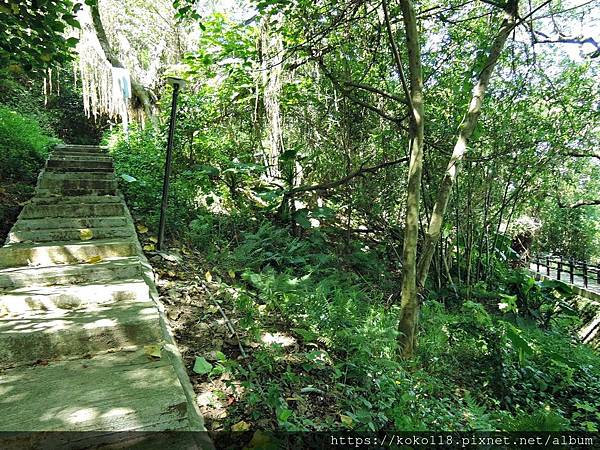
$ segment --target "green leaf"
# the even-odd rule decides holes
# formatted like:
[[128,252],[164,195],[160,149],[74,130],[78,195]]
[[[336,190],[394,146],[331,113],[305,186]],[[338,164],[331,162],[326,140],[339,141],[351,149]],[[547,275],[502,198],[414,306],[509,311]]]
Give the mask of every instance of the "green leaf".
[[195,363],[193,369],[194,372],[198,374],[203,375],[210,373],[213,367],[204,357],[196,357]]
[[137,181],[137,179],[129,175],[125,174],[121,174],[120,177],[124,180],[129,183]]
[[521,365],[525,360],[525,355],[534,353],[534,348],[530,344],[530,343],[523,338],[519,329],[507,322],[504,322],[507,337],[510,341],[513,346],[518,352],[519,362]]
[[287,422],[287,421],[291,416],[293,412],[289,409],[285,408],[280,408],[282,409],[278,409],[277,416],[278,421],[281,422]]

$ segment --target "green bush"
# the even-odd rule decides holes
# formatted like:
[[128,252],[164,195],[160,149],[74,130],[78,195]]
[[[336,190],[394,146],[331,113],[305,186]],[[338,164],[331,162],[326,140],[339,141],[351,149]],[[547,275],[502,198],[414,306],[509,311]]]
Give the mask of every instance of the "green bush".
[[11,182],[20,181],[30,183],[34,181],[46,158],[49,148],[56,144],[58,140],[47,135],[41,128],[36,120],[22,115],[4,106],[0,106],[0,178]]
[[[104,137],[110,148],[110,152],[114,159],[115,169],[120,183],[120,187],[126,198],[128,205],[136,216],[148,221],[149,228],[158,223],[161,203],[166,143],[164,130],[157,130],[150,127],[144,129],[134,125],[127,135],[119,128]],[[190,222],[197,217],[197,210],[201,203],[200,199],[210,190],[210,181],[204,172],[191,170],[178,157],[178,148],[175,148],[175,154],[170,181],[169,200],[167,219],[167,226],[170,233],[177,232],[183,229],[187,230]]]

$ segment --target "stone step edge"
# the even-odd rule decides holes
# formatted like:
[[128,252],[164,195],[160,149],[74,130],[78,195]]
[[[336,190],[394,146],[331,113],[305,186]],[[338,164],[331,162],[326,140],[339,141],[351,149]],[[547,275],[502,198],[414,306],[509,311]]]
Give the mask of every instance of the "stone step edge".
[[[156,305],[159,315],[159,321],[165,342],[164,349],[168,356],[179,380],[187,400],[188,419],[190,422],[191,431],[207,431],[203,418],[196,401],[196,395],[190,380],[181,354],[178,349],[172,329],[169,325],[166,315],[166,310],[163,304],[160,300],[160,296],[154,282],[154,273],[152,267],[145,255],[138,239],[135,239],[135,244],[140,262],[142,276],[149,288],[150,297]],[[203,433],[206,437],[206,442],[203,443],[203,448],[210,449],[215,449],[214,445],[207,434]],[[130,225],[135,233],[134,221],[128,208],[125,208],[125,215],[130,220]]]

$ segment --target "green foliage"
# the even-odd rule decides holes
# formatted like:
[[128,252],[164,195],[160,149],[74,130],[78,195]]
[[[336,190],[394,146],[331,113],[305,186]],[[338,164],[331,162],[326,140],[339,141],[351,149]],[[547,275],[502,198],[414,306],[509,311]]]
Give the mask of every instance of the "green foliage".
[[99,142],[102,129],[106,127],[106,122],[101,118],[94,120],[85,116],[83,109],[83,103],[80,90],[76,87],[71,68],[59,68],[53,70],[54,84],[58,78],[60,82],[59,89],[55,83],[53,91],[44,96],[42,92],[43,81],[24,75],[15,75],[6,70],[0,72],[0,103],[21,114],[35,119],[46,134],[55,135],[66,142],[74,144],[95,144]]
[[67,27],[80,27],[75,15],[82,5],[69,0],[50,0],[39,2],[31,0],[23,1],[3,0],[0,5],[0,68],[5,68],[10,66],[13,71],[19,72],[45,68],[55,65],[63,64],[72,59],[72,50],[79,40],[73,37],[65,38]]
[[591,207],[585,208],[567,208],[549,207],[543,210],[543,222],[536,247],[537,251],[570,257],[583,261],[598,260],[600,256],[600,219],[598,208]]
[[[287,430],[375,430],[387,427],[408,430],[587,430],[596,427],[597,411],[584,395],[598,396],[598,356],[570,339],[571,291],[562,283],[535,281],[526,271],[513,269],[520,262],[511,225],[526,214],[543,223],[537,248],[592,256],[598,235],[590,211],[565,213],[551,206],[558,191],[576,199],[579,194],[596,195],[598,175],[593,163],[565,161],[565,149],[594,148],[594,74],[588,67],[559,63],[552,79],[518,44],[502,55],[478,125],[459,173],[422,307],[417,355],[413,361],[401,361],[397,354],[398,298],[406,172],[405,165],[392,165],[366,172],[331,189],[299,189],[289,198],[290,187],[306,187],[342,179],[355,170],[406,156],[405,119],[390,121],[368,105],[395,117],[406,117],[401,84],[376,10],[350,7],[350,3],[255,1],[260,17],[240,24],[219,13],[202,17],[199,47],[185,57],[188,87],[180,96],[169,214],[170,226],[202,252],[218,288],[212,295],[233,308],[249,358],[231,358],[210,367],[201,361],[196,370],[212,380],[225,371],[245,389],[231,416]],[[451,13],[457,21],[435,20],[423,29],[427,105],[426,174],[422,184],[425,207],[420,221],[424,226],[448,163],[455,135],[491,38],[489,4],[477,3]],[[121,184],[133,212],[156,224],[162,179],[166,129],[132,129],[128,139],[118,130],[109,137]],[[266,88],[272,71],[262,43],[282,39],[285,55],[276,91],[282,138],[278,177],[270,178],[264,166],[270,120]],[[199,17],[191,1],[175,1],[180,18]],[[162,95],[162,110],[168,113],[169,87]],[[578,183],[577,174],[588,173],[590,182]],[[564,182],[557,191],[557,172]],[[534,234],[533,226],[518,230]],[[274,14],[285,10],[285,21]]]
[[23,181],[31,184],[35,179],[44,162],[49,148],[59,141],[48,136],[34,119],[21,115],[6,107],[0,105],[0,179],[12,181]]
[[514,270],[509,273],[505,280],[506,286],[505,290],[506,294],[502,294],[501,309],[506,312],[513,313],[524,320],[533,321],[543,328],[548,328],[552,320],[562,316],[576,317],[577,313],[569,303],[574,294],[571,288],[563,282],[556,280],[548,280],[536,281],[530,273],[524,270]]
[[[120,129],[104,137],[110,146],[121,188],[135,214],[143,217],[151,223],[157,224],[159,218],[166,150],[166,130],[132,126],[127,136]],[[210,171],[202,170],[197,166],[191,171],[182,155],[176,155],[173,164],[169,195],[168,224],[171,232],[177,232],[182,227],[186,229],[192,220],[196,219],[201,208],[215,198],[211,193],[212,185]]]

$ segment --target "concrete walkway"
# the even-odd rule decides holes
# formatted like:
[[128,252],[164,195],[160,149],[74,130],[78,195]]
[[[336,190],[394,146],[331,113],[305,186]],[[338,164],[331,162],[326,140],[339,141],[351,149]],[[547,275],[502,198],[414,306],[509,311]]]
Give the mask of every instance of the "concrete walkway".
[[[58,146],[51,155],[39,177],[35,196],[23,209],[0,252],[0,431],[41,431],[204,430],[203,422],[195,403],[195,397],[182,361],[164,318],[164,311],[153,283],[152,270],[142,252],[131,217],[119,193],[111,159],[104,148],[88,146]],[[205,443],[185,445],[185,448],[210,448],[210,443]]]

